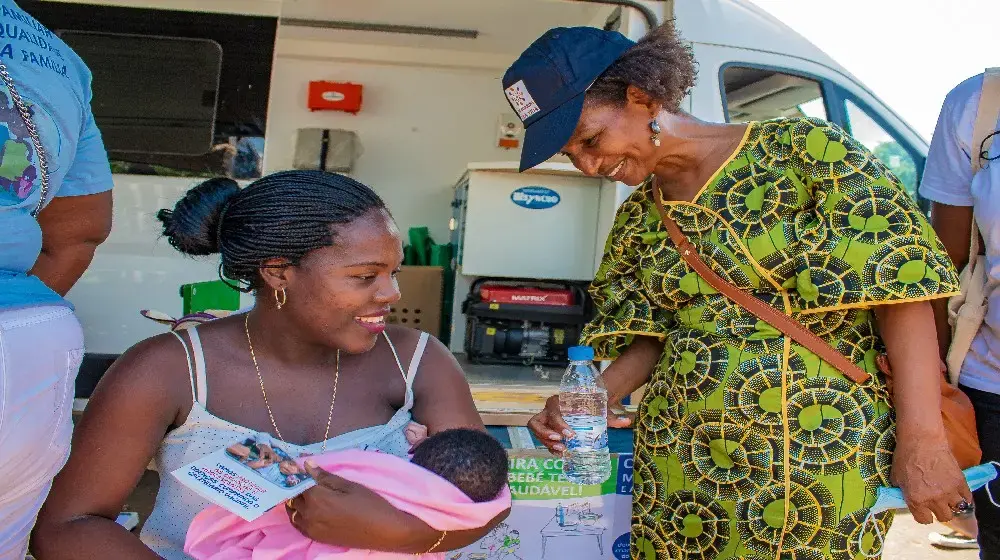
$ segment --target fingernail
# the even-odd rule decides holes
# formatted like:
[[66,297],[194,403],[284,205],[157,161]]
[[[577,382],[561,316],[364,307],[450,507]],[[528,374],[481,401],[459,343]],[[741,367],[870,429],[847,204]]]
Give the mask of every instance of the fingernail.
[[565,447],[562,445],[556,445],[552,448],[556,451],[557,451],[561,452],[565,450]]
[[572,431],[567,429],[562,432],[564,436],[568,438],[572,438],[574,434],[573,433]]
[[305,465],[310,468],[316,468],[319,466],[312,460],[305,460]]
[[555,441],[560,441],[562,438],[563,437],[558,434],[550,434],[549,437],[550,440]]

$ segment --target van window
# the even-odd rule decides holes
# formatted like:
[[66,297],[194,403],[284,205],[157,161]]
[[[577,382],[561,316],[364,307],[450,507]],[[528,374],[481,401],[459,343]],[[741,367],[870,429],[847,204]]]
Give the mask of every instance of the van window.
[[108,151],[202,155],[212,144],[222,53],[220,45],[212,40],[70,31],[60,33],[63,40],[87,62],[93,73],[93,111]]
[[916,200],[917,196],[918,179],[917,162],[911,153],[889,132],[884,128],[864,110],[848,98],[845,102],[846,110],[846,127],[853,137],[866,147],[890,169],[902,183],[909,194]]
[[89,3],[19,0],[19,5],[64,40],[85,60],[93,75],[93,105],[97,126],[102,130],[113,173],[186,177],[227,176],[240,180],[260,177],[277,18],[206,12],[96,5]]
[[828,117],[821,85],[819,81],[771,69],[737,66],[728,66],[723,70],[722,77],[724,92],[724,104],[729,122],[740,122],[764,120],[782,117],[813,117],[826,120]]

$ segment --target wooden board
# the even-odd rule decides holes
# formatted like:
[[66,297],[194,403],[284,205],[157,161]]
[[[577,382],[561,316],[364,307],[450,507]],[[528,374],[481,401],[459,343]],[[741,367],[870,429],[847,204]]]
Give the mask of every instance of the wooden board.
[[546,401],[553,393],[553,389],[549,387],[511,386],[484,385],[474,384],[470,386],[477,409],[486,425],[507,426],[525,426],[532,416],[543,409]]
[[[475,403],[485,425],[506,426],[525,426],[532,416],[543,409],[546,401],[557,389],[549,387],[479,385],[474,383],[471,388]],[[645,385],[631,394],[630,404],[624,408],[631,412],[635,412],[644,394]]]

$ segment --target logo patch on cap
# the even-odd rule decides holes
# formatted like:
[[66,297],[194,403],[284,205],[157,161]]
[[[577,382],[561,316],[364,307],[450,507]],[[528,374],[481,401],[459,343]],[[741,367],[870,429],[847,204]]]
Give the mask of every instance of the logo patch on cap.
[[521,120],[524,121],[540,111],[540,109],[531,96],[526,87],[522,79],[505,89],[505,94]]

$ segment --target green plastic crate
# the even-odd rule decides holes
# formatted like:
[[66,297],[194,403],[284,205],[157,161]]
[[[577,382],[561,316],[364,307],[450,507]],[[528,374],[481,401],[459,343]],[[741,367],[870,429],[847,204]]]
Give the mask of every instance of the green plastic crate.
[[240,292],[234,289],[221,280],[184,284],[180,288],[180,295],[183,301],[183,315],[209,310],[224,310],[235,311],[240,309]]

